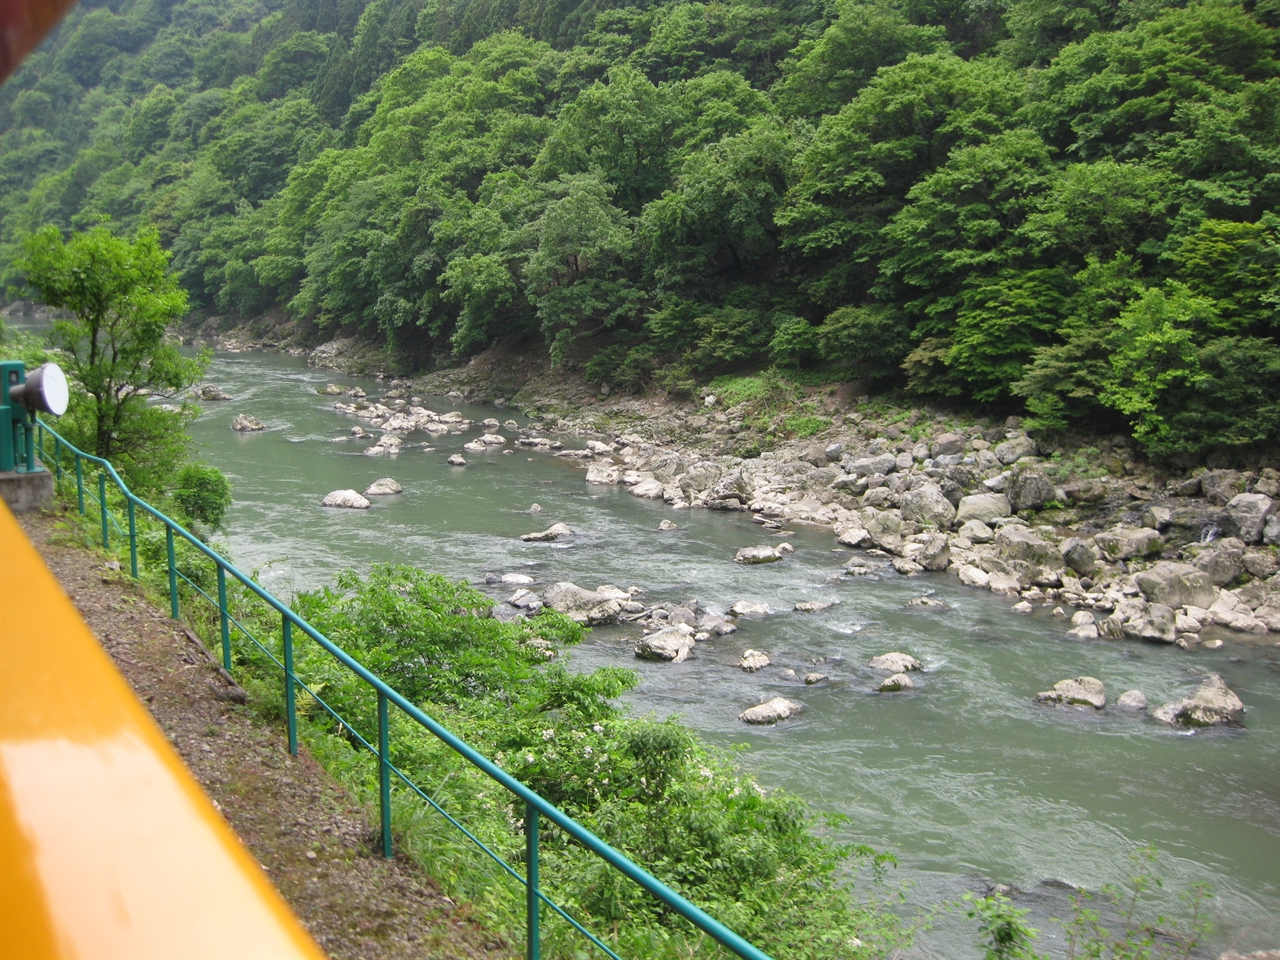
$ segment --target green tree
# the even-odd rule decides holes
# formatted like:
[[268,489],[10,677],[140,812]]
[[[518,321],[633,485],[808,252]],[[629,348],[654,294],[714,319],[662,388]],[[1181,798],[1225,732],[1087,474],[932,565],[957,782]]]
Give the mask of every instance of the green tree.
[[185,313],[188,299],[167,267],[169,256],[161,249],[155,229],[142,230],[132,239],[116,237],[103,225],[64,240],[57,228],[49,226],[28,237],[19,264],[30,295],[53,308],[70,312],[71,318],[54,320],[51,343],[63,352],[69,376],[77,385],[68,414],[70,439],[123,468],[130,483],[145,491],[164,490],[187,452],[190,411],[171,412],[146,403],[150,392],[173,394],[192,386],[204,371],[206,357],[188,358],[164,338],[167,326]]

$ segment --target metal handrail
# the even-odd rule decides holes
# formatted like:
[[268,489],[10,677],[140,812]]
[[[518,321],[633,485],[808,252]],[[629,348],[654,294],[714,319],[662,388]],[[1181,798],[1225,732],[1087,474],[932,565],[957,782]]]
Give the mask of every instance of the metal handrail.
[[[126,502],[131,576],[138,579],[137,507],[165,525],[171,618],[180,619],[178,577],[186,580],[212,604],[215,600],[177,569],[174,536],[180,536],[216,564],[223,667],[231,670],[230,627],[232,623],[284,671],[286,720],[290,753],[298,753],[296,687],[300,686],[350,731],[352,726],[313,693],[294,674],[292,633],[295,626],[371,687],[378,696],[378,748],[351,730],[360,744],[378,757],[381,836],[384,856],[392,858],[390,782],[393,775],[435,808],[526,887],[526,960],[540,960],[540,906],[544,903],[615,960],[618,955],[539,890],[539,817],[543,817],[738,956],[750,960],[768,960],[772,958],[706,913],[467,744],[291,610],[288,606],[171,518],[131,492],[110,462],[79,450],[37,417],[40,457],[44,460],[46,432],[55,440],[55,467],[58,478],[62,475],[61,457],[64,449],[73,455],[79,512],[85,514],[83,460],[99,466],[99,503],[103,515],[102,536],[104,549],[109,547],[105,485],[108,477],[118,487]],[[396,707],[525,804],[526,873],[524,877],[459,824],[390,761],[389,704]],[[283,663],[231,615],[227,603],[226,580],[227,573],[282,616]]]

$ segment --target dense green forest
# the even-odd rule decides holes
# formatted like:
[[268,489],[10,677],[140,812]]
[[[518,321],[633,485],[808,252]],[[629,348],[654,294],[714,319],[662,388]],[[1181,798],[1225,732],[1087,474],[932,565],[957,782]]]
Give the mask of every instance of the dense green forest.
[[418,366],[448,363],[503,341],[529,344],[613,387],[688,389],[723,372],[772,364],[823,376],[863,378],[925,397],[1029,413],[1038,429],[1130,430],[1152,455],[1191,457],[1280,439],[1280,0],[1173,4],[1150,0],[673,0],[85,0],[0,93],[0,263],[13,284],[23,236],[50,222],[69,232],[106,220],[120,234],[154,225],[196,310],[234,320],[281,309],[327,335],[380,337]]

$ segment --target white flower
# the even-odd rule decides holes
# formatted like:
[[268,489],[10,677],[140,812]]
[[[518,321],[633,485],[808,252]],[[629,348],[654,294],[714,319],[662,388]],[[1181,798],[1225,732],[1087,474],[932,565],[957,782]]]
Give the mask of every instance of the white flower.
[[583,755],[588,757],[592,755],[593,751],[592,747],[589,744],[584,747]]
[[595,733],[600,734],[604,732],[604,729],[602,725],[597,723],[598,724],[594,724],[592,728]]
[[535,758],[533,754],[525,754],[525,759],[527,763],[531,764],[535,762]]
[[548,728],[542,732],[542,738],[548,741],[554,738],[555,734],[554,728]]

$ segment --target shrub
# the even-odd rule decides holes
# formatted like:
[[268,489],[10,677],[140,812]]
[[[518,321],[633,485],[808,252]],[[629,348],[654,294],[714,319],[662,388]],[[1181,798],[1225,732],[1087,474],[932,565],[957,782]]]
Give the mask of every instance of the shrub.
[[221,528],[227,510],[233,502],[231,486],[225,475],[215,467],[193,462],[181,468],[178,472],[170,495],[186,519],[199,521],[216,530]]

